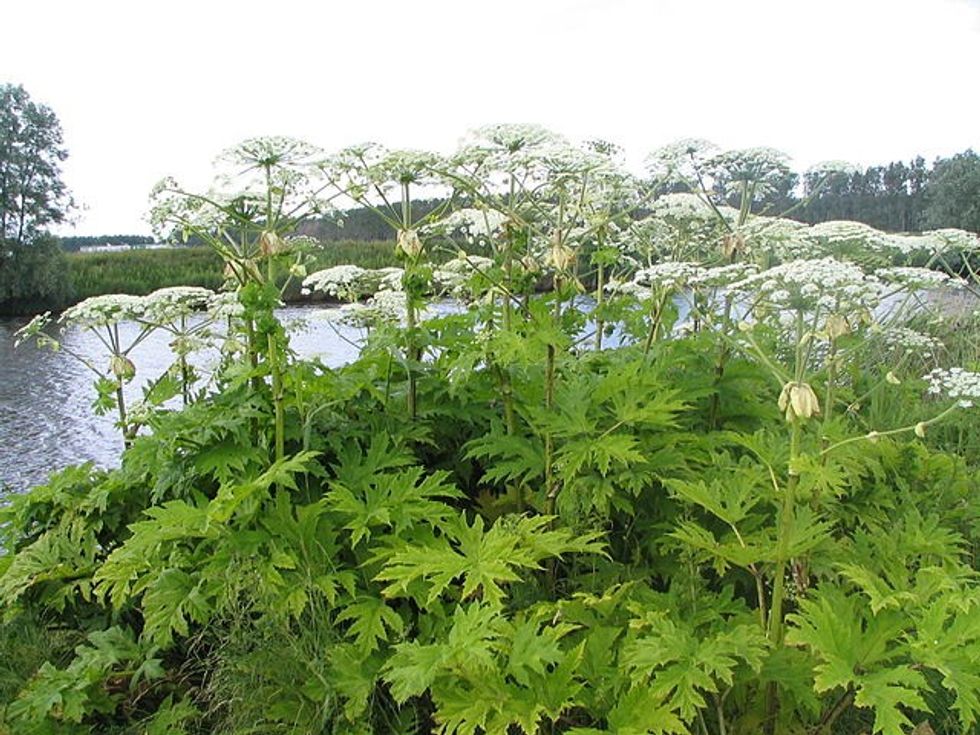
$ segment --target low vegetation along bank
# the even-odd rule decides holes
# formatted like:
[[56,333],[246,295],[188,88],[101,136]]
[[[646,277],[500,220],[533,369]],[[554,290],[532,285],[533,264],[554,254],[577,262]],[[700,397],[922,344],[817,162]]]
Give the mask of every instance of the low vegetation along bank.
[[[225,262],[211,247],[198,246],[161,249],[143,249],[111,253],[75,253],[68,256],[73,303],[89,297],[114,293],[144,295],[161,288],[175,286],[195,286],[218,290],[225,281]],[[398,261],[394,251],[394,242],[379,242],[335,241],[310,249],[309,269],[319,269],[346,263],[355,263],[371,268],[397,265]],[[286,300],[295,300],[300,297],[298,284],[285,293]]]
[[[153,220],[159,228],[188,230],[218,253],[235,289],[220,295],[190,287],[90,298],[64,311],[63,327],[96,331],[106,346],[105,362],[90,361],[96,408],[118,416],[120,468],[72,467],[0,507],[0,731],[15,735],[337,733],[476,735],[888,735],[976,733],[980,709],[980,420],[980,312],[939,308],[923,294],[977,292],[977,235],[954,229],[895,236],[855,222],[804,223],[751,213],[786,169],[783,157],[768,149],[717,151],[689,141],[657,151],[649,159],[651,174],[677,190],[655,199],[606,146],[579,147],[534,126],[492,126],[476,131],[452,158],[364,145],[330,154],[286,138],[247,140],[220,159],[244,178],[202,197],[167,178],[155,190]],[[397,265],[344,264],[313,270],[294,226],[337,202],[369,208],[397,232]],[[324,311],[361,349],[357,361],[337,369],[297,359],[275,314],[284,271],[312,292],[349,302]],[[125,403],[122,388],[137,373],[132,346],[157,329],[172,335],[173,367],[135,403]],[[451,187],[465,208],[413,209],[413,196],[434,186]],[[19,336],[36,347],[69,350],[39,316]],[[222,358],[214,373],[195,375],[190,354],[207,348]],[[463,305],[450,315],[429,308],[448,293]]]

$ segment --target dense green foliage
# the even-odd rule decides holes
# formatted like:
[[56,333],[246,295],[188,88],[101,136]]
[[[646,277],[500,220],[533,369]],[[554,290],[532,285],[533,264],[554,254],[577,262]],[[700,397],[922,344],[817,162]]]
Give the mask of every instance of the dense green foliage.
[[6,257],[0,258],[0,313],[27,314],[57,307],[71,301],[74,297],[70,277],[70,268],[67,256],[62,252],[56,239],[49,236],[40,236],[29,244],[8,243]]
[[931,174],[925,193],[927,200],[926,218],[929,226],[956,227],[972,231],[980,231],[980,156],[970,149],[951,158],[938,160]]
[[[119,418],[127,444],[119,470],[72,467],[0,509],[0,643],[0,725],[15,735],[117,733],[405,733],[567,735],[907,733],[927,719],[938,733],[975,732],[980,712],[980,488],[975,467],[978,314],[940,311],[917,298],[923,284],[948,285],[949,276],[924,268],[893,267],[907,257],[977,250],[977,237],[947,230],[925,238],[891,237],[851,222],[818,228],[750,214],[749,200],[732,210],[703,191],[664,198],[641,220],[619,204],[629,188],[642,204],[644,192],[603,151],[580,150],[537,128],[497,126],[449,162],[430,154],[359,147],[342,151],[317,172],[397,229],[399,270],[334,267],[306,277],[307,286],[354,298],[368,279],[378,288],[371,301],[333,312],[366,326],[360,358],[339,370],[294,358],[273,311],[281,295],[276,275],[305,261],[285,236],[315,207],[316,186],[310,147],[284,139],[247,141],[228,156],[256,177],[249,194],[205,199],[167,180],[157,191],[155,221],[189,230],[220,254],[238,287],[214,314],[229,330],[214,336],[225,358],[209,385],[193,384],[181,409],[164,407],[182,374],[149,389],[140,411]],[[150,329],[173,323],[179,299],[90,299],[69,312],[68,322],[109,335],[112,370],[99,380],[120,386],[133,376],[115,327],[134,318]],[[479,209],[412,211],[412,190],[448,176]],[[752,151],[728,157],[756,165],[721,171],[746,196],[766,184],[769,155]],[[426,300],[441,287],[463,299],[457,313],[426,318]],[[434,265],[428,253],[454,240],[484,252]],[[595,287],[584,300],[576,259],[588,259]],[[953,350],[968,370],[933,372]],[[879,308],[895,296],[908,310]],[[24,334],[52,342],[35,324]]]

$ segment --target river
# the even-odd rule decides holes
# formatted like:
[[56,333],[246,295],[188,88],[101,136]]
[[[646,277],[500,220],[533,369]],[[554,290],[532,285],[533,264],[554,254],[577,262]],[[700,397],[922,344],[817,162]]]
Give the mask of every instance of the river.
[[[105,467],[117,466],[123,442],[114,424],[115,414],[97,417],[90,408],[95,395],[92,383],[95,376],[64,351],[41,350],[31,342],[14,349],[14,332],[26,323],[28,319],[0,319],[0,492],[21,491],[43,482],[50,472],[88,460]],[[357,330],[340,326],[336,329],[324,320],[311,318],[312,307],[285,307],[277,314],[289,330],[291,348],[302,358],[319,357],[325,365],[336,367],[352,360],[357,356],[357,347],[346,340],[356,341],[363,335]],[[141,397],[141,388],[161,375],[173,362],[169,334],[157,331],[132,350],[131,357],[137,368],[137,377],[125,388],[128,403]],[[107,364],[105,348],[93,333],[73,328],[60,338],[65,346],[99,366]],[[217,361],[216,353],[206,353],[195,359],[198,367],[205,371]],[[136,324],[124,324],[122,328],[123,340],[136,334]]]

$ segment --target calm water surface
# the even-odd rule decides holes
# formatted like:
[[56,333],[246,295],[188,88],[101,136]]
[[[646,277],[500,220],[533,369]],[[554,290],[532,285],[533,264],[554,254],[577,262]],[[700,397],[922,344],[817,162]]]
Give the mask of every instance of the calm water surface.
[[[120,435],[114,425],[115,415],[95,416],[90,408],[95,395],[92,384],[95,375],[65,353],[37,349],[31,342],[14,349],[14,332],[26,323],[28,319],[0,319],[0,495],[9,490],[21,491],[44,481],[50,472],[88,460],[105,467],[117,466],[122,446]],[[278,311],[278,316],[288,326],[291,348],[304,358],[318,357],[328,366],[338,366],[356,358],[357,348],[344,339],[356,340],[362,335],[356,330],[339,327],[339,333],[325,320],[309,319],[311,308],[288,307]],[[172,363],[174,358],[168,344],[172,338],[163,332],[156,332],[135,348],[130,356],[137,367],[137,376],[126,388],[127,403],[141,398],[141,387],[160,376]],[[100,366],[107,364],[105,348],[92,332],[71,329],[61,339],[64,345]],[[217,362],[214,353],[199,356],[195,361],[200,370],[206,370]],[[122,325],[127,336],[137,334],[136,325]]]

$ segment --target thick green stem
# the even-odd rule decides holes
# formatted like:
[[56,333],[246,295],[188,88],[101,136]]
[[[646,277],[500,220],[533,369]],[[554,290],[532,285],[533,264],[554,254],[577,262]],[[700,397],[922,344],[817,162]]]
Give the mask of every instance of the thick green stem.
[[659,329],[661,324],[662,312],[666,301],[666,297],[662,297],[656,304],[654,309],[651,313],[651,323],[644,347],[644,357],[648,356],[659,333]]
[[124,442],[124,447],[129,448],[132,444],[133,438],[131,434],[127,419],[127,413],[124,395],[122,379],[117,380],[116,398],[119,420]]
[[828,358],[828,375],[826,385],[826,391],[824,406],[823,426],[826,428],[829,424],[833,413],[834,389],[837,376],[836,371],[836,341],[832,341]]
[[[551,432],[547,431],[544,436],[545,448],[544,464],[545,484],[547,491],[547,514],[553,515],[555,510],[558,488],[553,478],[553,441]],[[555,374],[555,365],[556,351],[554,345],[549,344],[547,348],[545,379],[545,406],[549,411],[553,408],[554,402]]]
[[276,336],[272,334],[267,335],[268,355],[272,385],[272,396],[274,408],[275,428],[274,442],[275,448],[275,457],[277,462],[284,459],[284,400],[281,370],[279,362],[278,346]]
[[[417,381],[416,368],[421,358],[421,350],[418,345],[417,334],[418,313],[412,286],[409,290],[406,300],[406,310],[408,382],[407,407],[410,418],[414,421],[417,417]],[[401,223],[403,231],[407,233],[412,227],[411,194],[409,181],[401,181],[402,196],[401,207]],[[415,270],[420,253],[406,253],[409,259],[405,270],[410,272]]]
[[408,344],[408,382],[407,405],[409,416],[414,421],[417,417],[417,378],[415,370],[419,355],[415,336],[417,320],[416,310],[410,294],[407,300],[406,317]]
[[838,718],[853,702],[856,693],[852,689],[848,689],[838,700],[830,711],[824,714],[814,731],[814,735],[822,735],[830,732],[834,723]]
[[[604,301],[604,289],[605,285],[604,278],[604,266],[600,262],[597,272],[596,299],[596,312],[600,314]],[[595,347],[596,351],[602,350],[604,322],[601,318],[597,316],[595,322]]]
[[799,476],[794,466],[800,455],[801,431],[800,419],[793,419],[790,441],[790,454],[788,478],[784,490],[783,504],[779,515],[776,555],[776,566],[769,624],[770,628],[770,638],[777,646],[782,643],[783,633],[783,607],[785,592],[785,574],[788,561],[790,538],[794,521],[795,490],[799,482]]
[[[800,419],[794,418],[791,429],[788,477],[784,490],[783,504],[779,515],[776,551],[776,565],[774,574],[773,589],[769,621],[769,638],[775,648],[782,647],[784,634],[784,618],[785,580],[787,565],[789,561],[789,550],[794,519],[795,491],[800,480],[795,465],[800,453],[802,430]],[[766,720],[766,733],[773,733],[779,708],[778,686],[774,681],[767,689]]]

